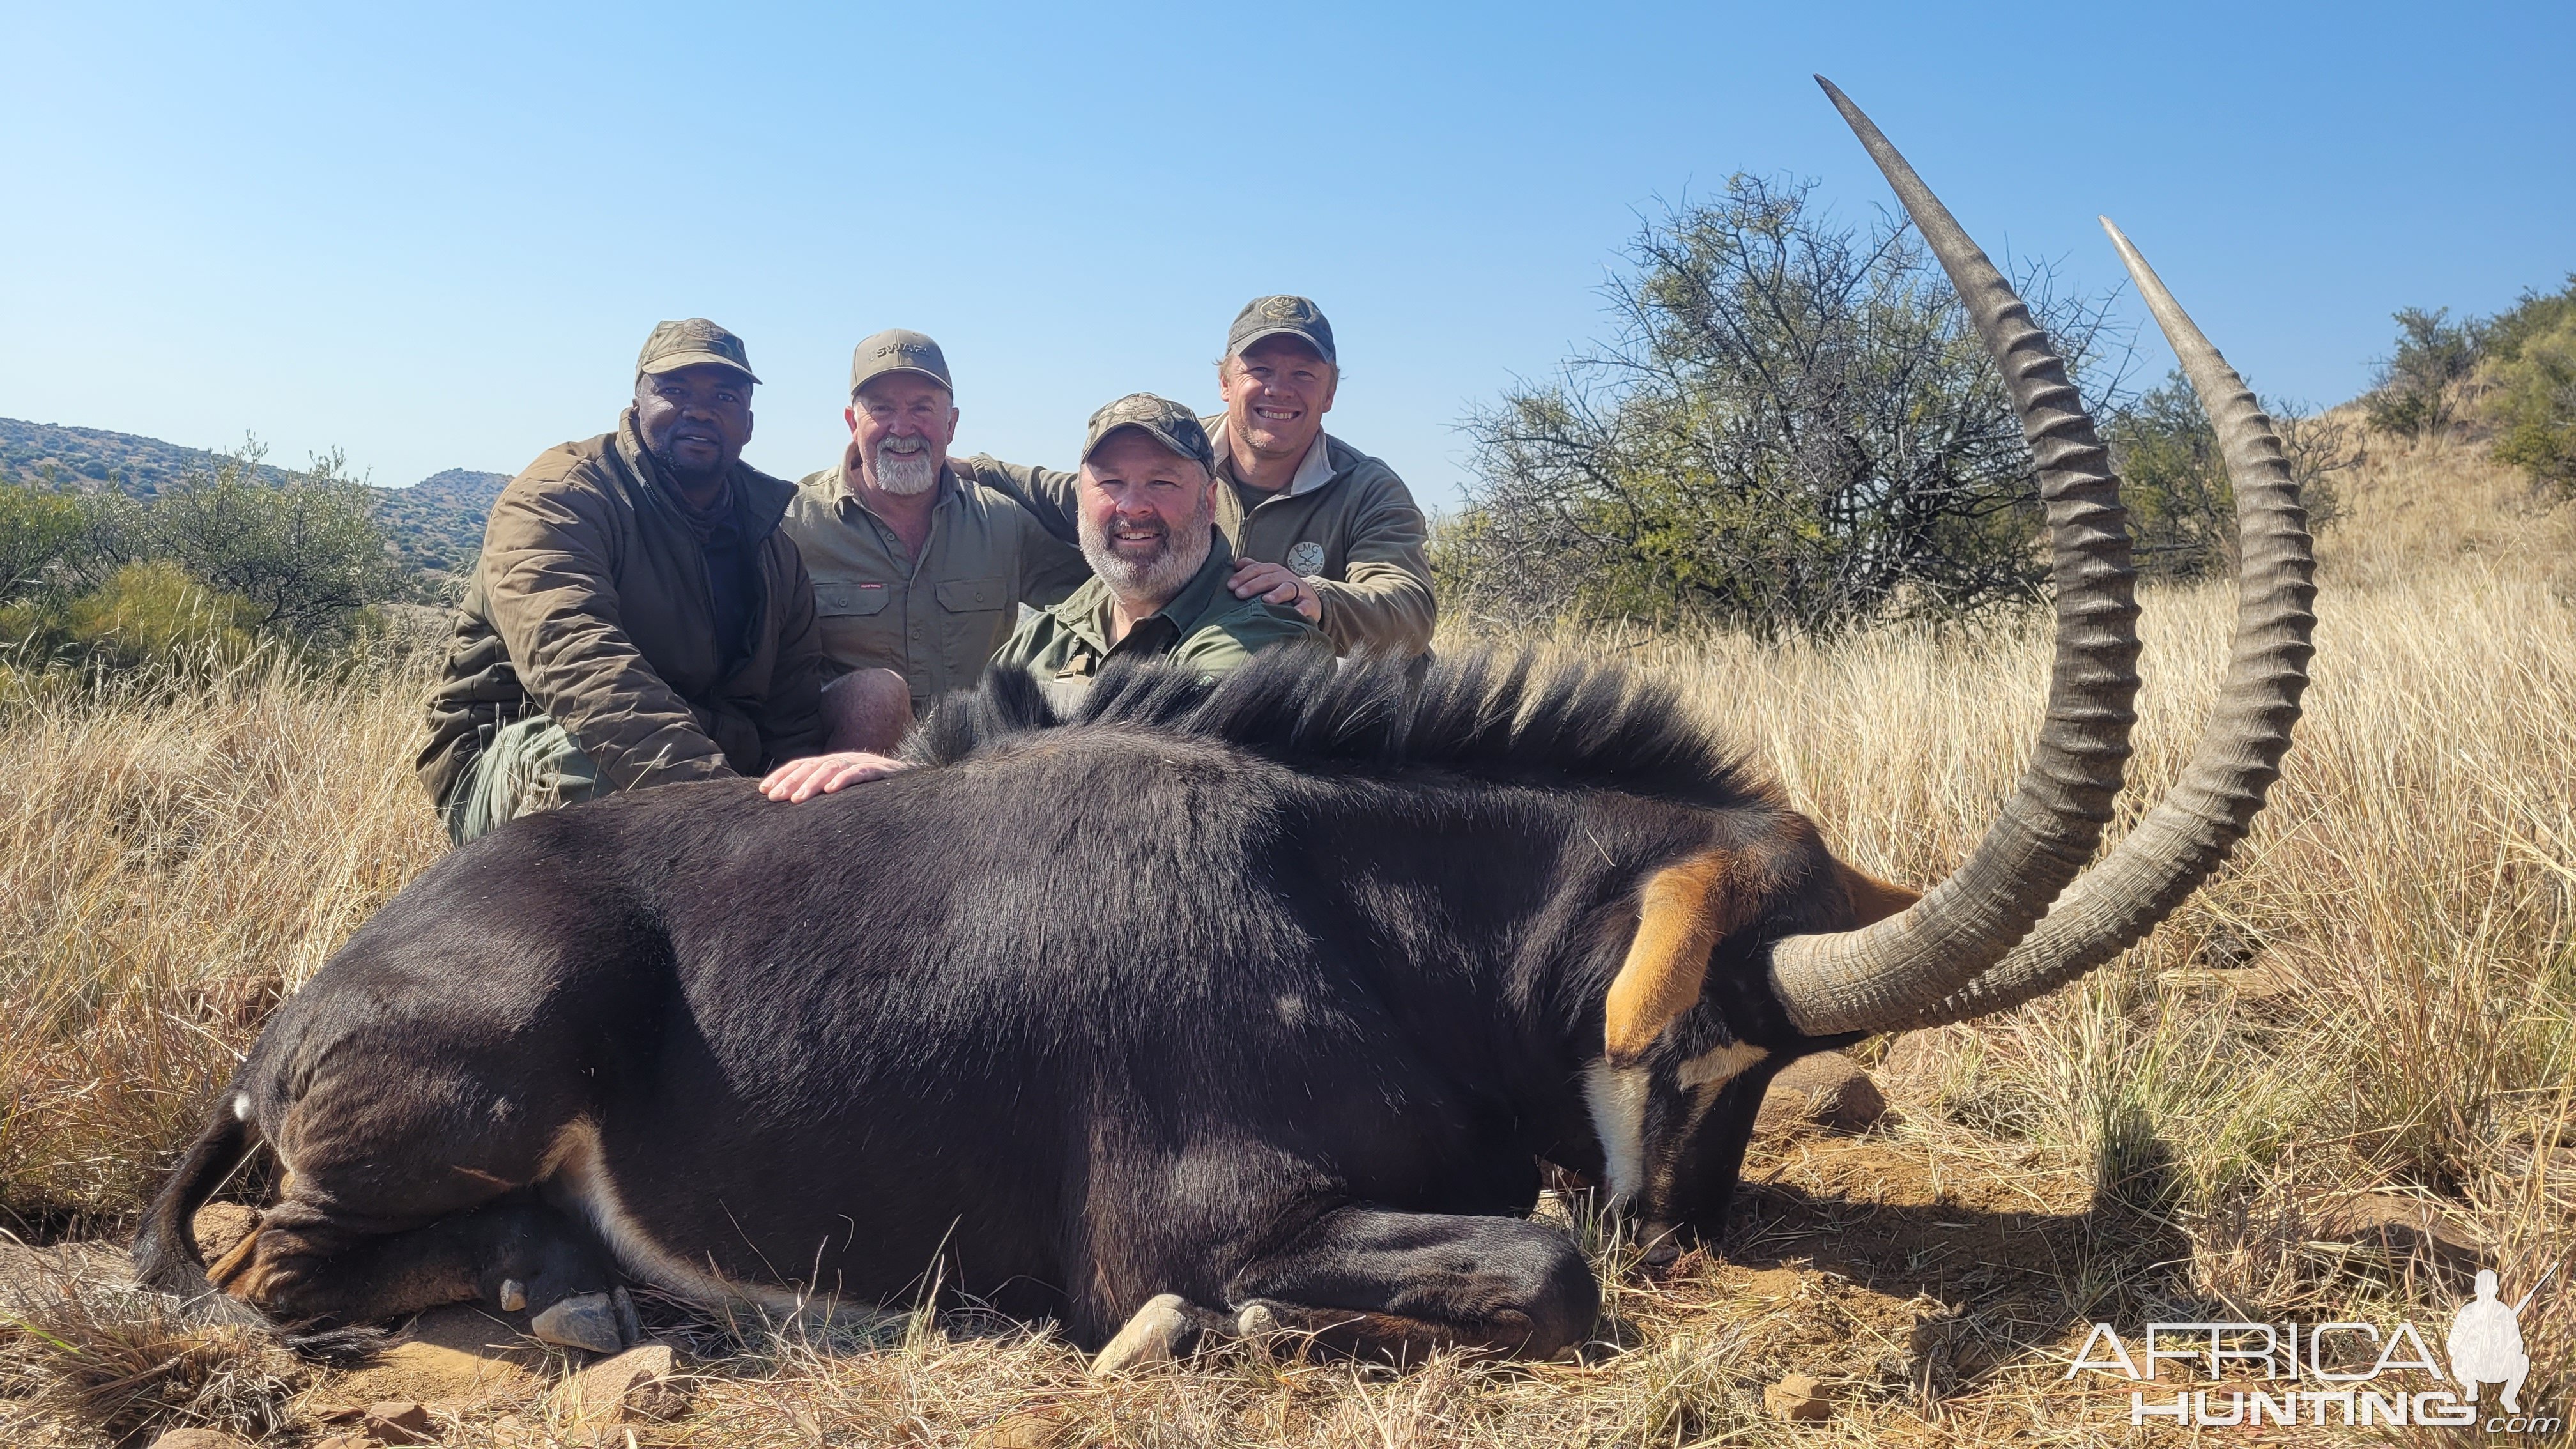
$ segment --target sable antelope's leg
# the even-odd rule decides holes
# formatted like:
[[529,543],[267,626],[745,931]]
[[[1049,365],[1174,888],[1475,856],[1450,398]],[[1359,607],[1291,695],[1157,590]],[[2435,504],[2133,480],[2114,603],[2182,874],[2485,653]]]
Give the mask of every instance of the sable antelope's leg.
[[1599,1287],[1570,1240],[1554,1229],[1519,1219],[1406,1213],[1349,1206],[1324,1215],[1285,1247],[1246,1266],[1227,1286],[1238,1334],[1256,1338],[1282,1331],[1310,1336],[1317,1347],[1335,1353],[1415,1362],[1441,1348],[1457,1348],[1491,1356],[1553,1357],[1587,1337],[1599,1309]]
[[288,1171],[279,1199],[241,1246],[208,1270],[212,1285],[281,1322],[321,1326],[373,1323],[442,1303],[482,1297],[498,1302],[507,1281],[532,1309],[550,1306],[545,1294],[603,1292],[612,1285],[605,1259],[562,1215],[531,1200],[525,1190],[545,1172],[564,1112],[528,1110],[531,1083],[498,1079],[508,1062],[469,1063],[460,1052],[432,1062],[409,1052],[385,1053],[358,1069],[322,1072],[265,1133]]
[[356,1235],[307,1203],[288,1201],[264,1215],[259,1238],[209,1271],[215,1284],[284,1321],[317,1327],[382,1322],[444,1304],[478,1299],[511,1312],[610,1290],[615,1278],[606,1258],[589,1236],[558,1211],[539,1202],[516,1196],[400,1232]]

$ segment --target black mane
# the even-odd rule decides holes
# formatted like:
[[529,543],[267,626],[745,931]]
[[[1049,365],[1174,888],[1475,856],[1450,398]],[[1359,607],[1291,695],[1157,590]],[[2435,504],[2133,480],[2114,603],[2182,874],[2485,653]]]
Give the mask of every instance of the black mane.
[[1579,663],[1541,669],[1534,653],[1471,649],[1440,654],[1425,669],[1405,660],[1357,658],[1339,662],[1319,646],[1270,650],[1211,686],[1188,666],[1113,660],[1070,714],[1058,712],[1029,673],[1015,666],[990,669],[976,692],[949,695],[905,745],[906,757],[925,765],[947,764],[1035,731],[1082,726],[1115,727],[1230,743],[1295,769],[1431,767],[1490,781],[1555,788],[1598,788],[1704,806],[1727,806],[1761,793],[1736,752],[1709,735],[1670,686],[1614,665]]

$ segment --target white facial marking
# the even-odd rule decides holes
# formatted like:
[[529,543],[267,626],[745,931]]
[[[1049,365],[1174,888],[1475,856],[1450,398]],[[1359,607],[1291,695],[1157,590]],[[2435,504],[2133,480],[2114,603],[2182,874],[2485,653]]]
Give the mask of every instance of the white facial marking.
[[1650,1082],[1647,1068],[1614,1068],[1602,1057],[1585,1067],[1584,1096],[1601,1147],[1609,1193],[1613,1199],[1635,1200],[1644,1185],[1645,1163],[1643,1133]]
[[1730,1043],[1681,1063],[1677,1074],[1679,1083],[1685,1091],[1697,1092],[1702,1087],[1717,1088],[1763,1060],[1769,1053],[1764,1049],[1739,1043]]
[[1764,1049],[1739,1043],[1730,1043],[1682,1062],[1676,1076],[1687,1098],[1687,1117],[1681,1129],[1667,1138],[1664,1159],[1655,1169],[1656,1186],[1668,1202],[1681,1153],[1696,1133],[1725,1084],[1763,1060],[1769,1053]]
[[246,1122],[250,1120],[252,1111],[251,1099],[246,1092],[236,1094],[232,1104],[232,1111],[238,1121]]

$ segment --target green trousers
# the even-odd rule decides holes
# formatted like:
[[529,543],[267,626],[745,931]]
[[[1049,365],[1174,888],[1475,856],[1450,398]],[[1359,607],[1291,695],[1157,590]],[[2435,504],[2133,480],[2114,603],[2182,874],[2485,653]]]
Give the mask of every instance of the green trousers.
[[563,728],[546,715],[528,717],[501,729],[469,766],[440,810],[452,840],[459,845],[467,844],[517,817],[588,800],[607,792],[594,763]]

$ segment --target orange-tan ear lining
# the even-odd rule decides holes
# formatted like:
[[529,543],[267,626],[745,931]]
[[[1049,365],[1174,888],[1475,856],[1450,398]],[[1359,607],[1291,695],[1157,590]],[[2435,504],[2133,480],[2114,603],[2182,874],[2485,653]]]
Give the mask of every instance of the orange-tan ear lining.
[[1700,999],[1711,952],[1744,907],[1743,895],[1730,880],[1731,855],[1708,850],[1653,873],[1643,888],[1639,928],[1605,1000],[1605,1051],[1611,1066],[1633,1066],[1670,1022]]
[[1856,926],[1865,926],[1895,915],[1913,905],[1922,896],[1920,891],[1881,880],[1848,865],[1837,862],[1847,894],[1856,913]]

